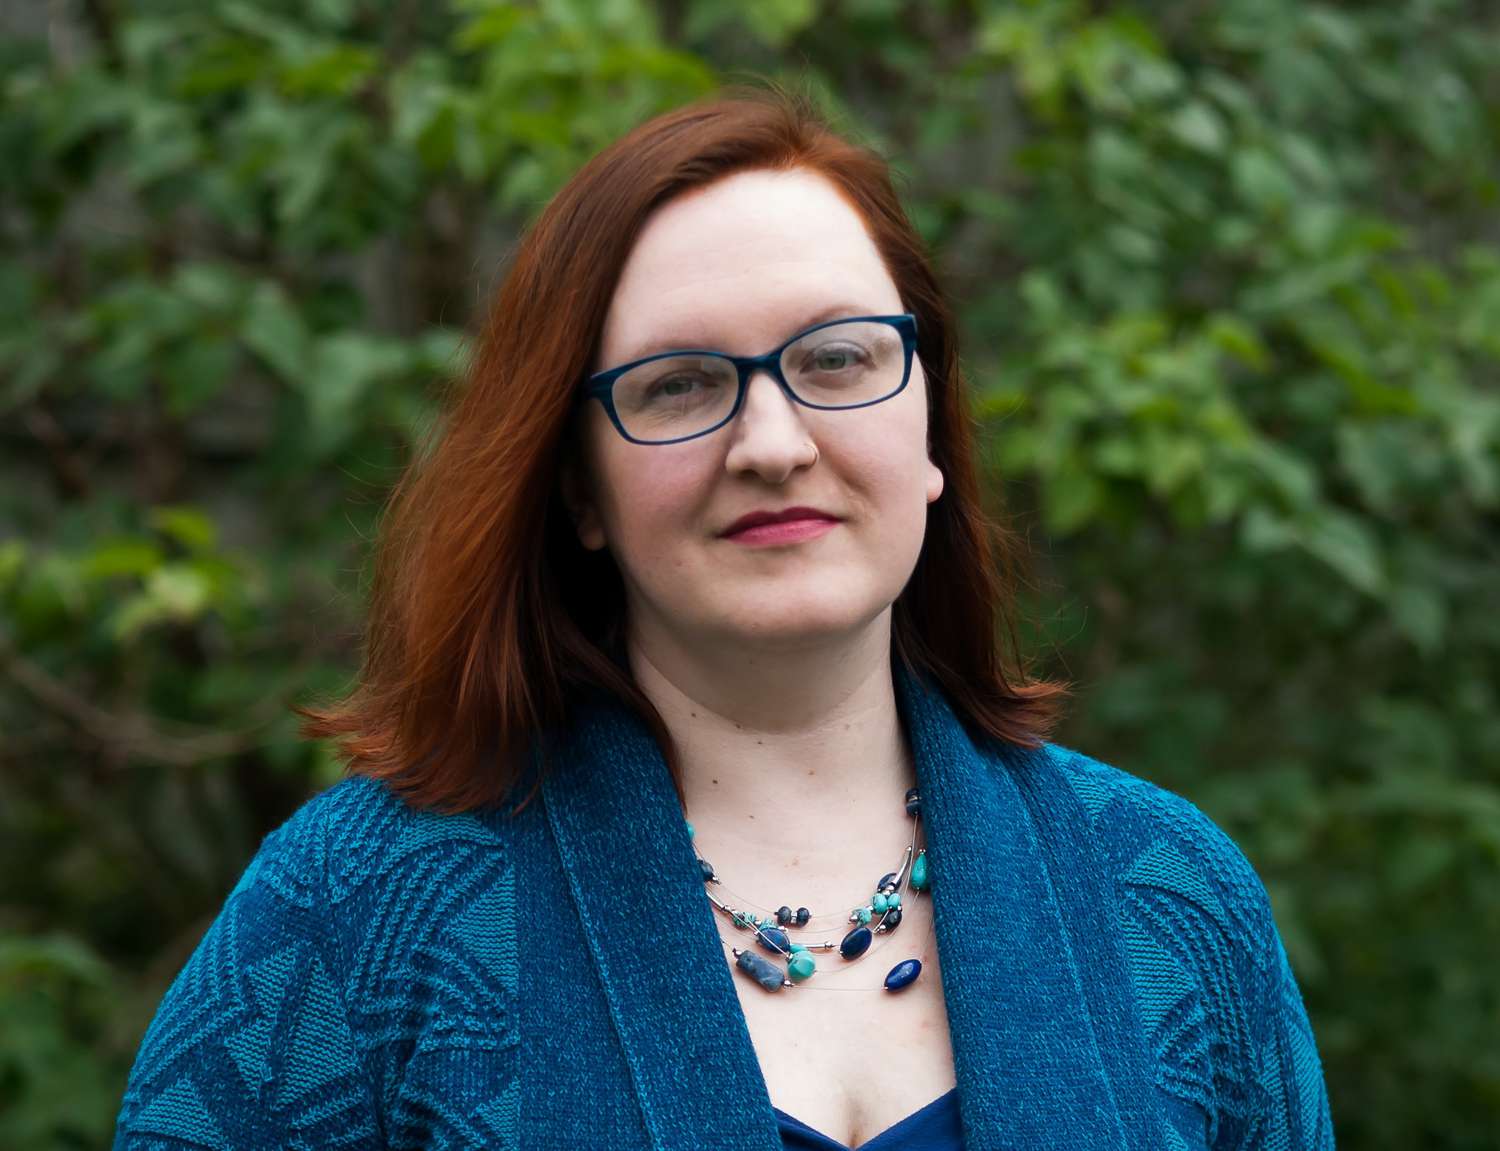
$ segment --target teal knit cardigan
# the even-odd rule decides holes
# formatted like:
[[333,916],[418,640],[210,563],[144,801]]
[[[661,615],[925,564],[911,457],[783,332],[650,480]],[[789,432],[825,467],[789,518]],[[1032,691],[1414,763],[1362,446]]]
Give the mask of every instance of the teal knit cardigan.
[[[414,810],[370,779],[348,779],[313,798],[265,841],[163,1000],[137,1054],[119,1114],[115,1148],[450,1148],[779,1149],[777,1122],[733,983],[735,979],[662,755],[641,721],[613,699],[581,696],[566,729],[546,735],[551,763],[540,797],[515,819],[500,811],[455,816]],[[1190,802],[1055,743],[1031,752],[991,741],[965,727],[938,686],[896,664],[897,699],[922,794],[936,936],[967,1149],[1332,1149],[1333,1133],[1317,1048],[1261,882],[1238,848]],[[879,1026],[878,1005],[851,1025]]]

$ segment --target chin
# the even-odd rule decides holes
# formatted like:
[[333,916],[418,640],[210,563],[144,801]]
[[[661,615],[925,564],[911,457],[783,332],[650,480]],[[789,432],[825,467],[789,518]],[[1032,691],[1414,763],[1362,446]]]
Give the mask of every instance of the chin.
[[791,649],[826,639],[852,638],[874,621],[889,607],[889,603],[872,605],[868,610],[857,610],[857,604],[846,598],[839,602],[808,605],[794,610],[786,602],[767,606],[763,612],[746,611],[742,604],[731,619],[724,620],[717,630],[738,642],[764,645],[773,644]]

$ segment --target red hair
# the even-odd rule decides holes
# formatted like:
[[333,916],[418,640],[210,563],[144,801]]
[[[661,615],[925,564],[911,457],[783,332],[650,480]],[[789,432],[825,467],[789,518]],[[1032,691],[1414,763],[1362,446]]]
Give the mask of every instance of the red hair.
[[833,133],[805,99],[773,88],[744,90],[677,109],[646,122],[590,160],[558,192],[523,239],[481,331],[472,364],[430,445],[411,465],[393,492],[380,532],[361,676],[346,698],[324,706],[298,707],[306,737],[333,739],[352,773],[380,778],[415,805],[453,812],[499,804],[526,775],[533,736],[566,722],[571,688],[587,687],[611,693],[636,711],[654,733],[682,796],[679,762],[664,723],[617,656],[625,609],[622,578],[609,552],[583,549],[561,501],[559,479],[572,447],[575,388],[593,361],[612,293],[637,236],[653,211],[671,198],[739,171],[803,168],[829,179],[860,214],[908,311],[917,315],[918,355],[927,378],[931,456],[946,478],[942,497],[928,507],[925,541],[913,574],[892,608],[892,655],[938,682],[967,726],[996,740],[1036,748],[1056,723],[1067,686],[1028,679],[1016,662],[1013,575],[1023,552],[1015,535],[986,516],[975,466],[973,425],[950,312],[919,237],[904,212],[882,157]]

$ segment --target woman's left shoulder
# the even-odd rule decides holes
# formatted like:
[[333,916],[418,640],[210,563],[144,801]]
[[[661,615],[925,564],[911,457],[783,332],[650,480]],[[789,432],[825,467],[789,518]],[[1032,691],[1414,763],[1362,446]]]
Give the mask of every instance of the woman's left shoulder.
[[1158,784],[1068,747],[1047,742],[1042,759],[1056,784],[1063,784],[1082,810],[1090,837],[1123,885],[1163,889],[1196,905],[1216,918],[1231,918],[1262,933],[1271,927],[1265,886],[1244,851],[1226,831],[1192,801]]
[[1031,790],[1052,802],[1038,818],[1080,821],[1101,863],[1139,1011],[1157,1066],[1156,1083],[1171,1099],[1185,1145],[1247,1145],[1331,1151],[1334,1144],[1329,1105],[1316,1043],[1264,884],[1239,844],[1193,802],[1159,785],[1070,748],[1048,743],[1037,758]]

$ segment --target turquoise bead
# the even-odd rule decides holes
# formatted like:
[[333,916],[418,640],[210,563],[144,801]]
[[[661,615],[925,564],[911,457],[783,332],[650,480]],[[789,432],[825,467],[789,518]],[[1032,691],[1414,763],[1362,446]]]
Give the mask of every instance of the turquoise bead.
[[928,872],[925,851],[918,854],[911,871],[910,884],[913,889],[921,891],[928,887]]
[[691,822],[686,822],[687,833],[691,841],[695,835],[695,830]]
[[869,908],[865,907],[855,908],[854,913],[859,924],[867,924],[871,918],[871,912]]
[[887,898],[887,910],[892,910],[901,907],[901,897],[899,892],[889,894]]
[[787,968],[787,973],[794,982],[801,982],[815,973],[816,966],[813,956],[804,949],[793,954],[788,961]]
[[877,914],[882,914],[887,910],[888,902],[888,897],[884,894],[878,893],[873,896],[872,903],[872,911]]

